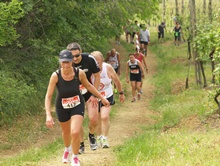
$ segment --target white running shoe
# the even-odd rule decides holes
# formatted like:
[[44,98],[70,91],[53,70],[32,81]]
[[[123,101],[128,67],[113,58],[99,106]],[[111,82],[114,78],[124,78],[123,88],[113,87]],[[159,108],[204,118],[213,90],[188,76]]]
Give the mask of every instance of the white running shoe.
[[103,138],[102,141],[102,148],[109,148],[109,144],[107,138]]
[[80,162],[78,158],[79,157],[74,157],[71,163],[71,166],[80,166]]
[[62,159],[62,163],[69,163],[70,162],[71,150],[69,150],[65,149],[63,155]]

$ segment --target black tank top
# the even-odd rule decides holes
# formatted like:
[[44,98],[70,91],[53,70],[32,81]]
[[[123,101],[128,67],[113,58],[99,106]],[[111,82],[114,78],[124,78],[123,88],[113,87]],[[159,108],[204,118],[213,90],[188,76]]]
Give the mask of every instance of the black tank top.
[[[75,75],[73,79],[69,81],[64,80],[61,75],[61,70],[56,71],[58,77],[58,81],[56,85],[58,93],[57,92],[56,102],[56,106],[57,108],[66,109],[70,109],[68,108],[64,108],[63,104],[73,103],[73,100],[77,100],[77,98],[79,99],[82,104],[83,101],[84,103],[83,98],[80,92],[79,87],[80,82],[78,76],[79,78],[79,69],[74,68]],[[72,108],[71,106],[70,108]]]

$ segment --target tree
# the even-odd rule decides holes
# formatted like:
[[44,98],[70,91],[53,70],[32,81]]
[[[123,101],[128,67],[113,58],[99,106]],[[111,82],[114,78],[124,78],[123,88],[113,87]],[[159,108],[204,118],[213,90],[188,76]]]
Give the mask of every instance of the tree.
[[0,16],[1,14],[0,23],[0,46],[4,46],[8,44],[10,44],[14,41],[18,39],[19,35],[16,30],[15,26],[20,18],[24,15],[23,9],[21,7],[22,3],[17,1],[18,0],[13,0],[9,3],[6,3],[0,2]]
[[[196,15],[195,0],[189,0],[190,13],[191,31],[191,40],[193,41],[196,37]],[[195,45],[192,50],[193,58],[194,65],[195,71],[195,78],[196,84],[200,84],[201,86],[201,80],[200,63],[198,62],[197,55],[197,48],[196,48],[197,46]]]

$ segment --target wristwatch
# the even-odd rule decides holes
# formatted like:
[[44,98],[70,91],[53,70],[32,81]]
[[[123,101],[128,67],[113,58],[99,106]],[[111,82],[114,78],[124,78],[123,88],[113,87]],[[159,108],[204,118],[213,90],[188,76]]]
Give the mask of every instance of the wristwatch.
[[124,93],[123,89],[121,92],[118,93],[121,95],[125,94]]

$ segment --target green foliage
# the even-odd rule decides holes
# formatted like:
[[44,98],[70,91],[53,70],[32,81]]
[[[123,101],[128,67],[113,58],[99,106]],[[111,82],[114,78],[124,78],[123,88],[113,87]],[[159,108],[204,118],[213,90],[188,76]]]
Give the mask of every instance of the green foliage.
[[204,61],[210,59],[209,55],[213,49],[215,52],[213,56],[214,60],[213,58],[214,61],[219,61],[219,53],[220,49],[219,45],[220,39],[220,30],[219,26],[220,26],[219,22],[216,22],[211,24],[205,23],[207,24],[201,25],[199,26],[197,32],[197,36],[195,40],[195,45],[197,49],[199,54],[199,58]]
[[19,34],[17,34],[15,26],[18,21],[24,14],[22,7],[21,9],[21,4],[23,3],[19,3],[18,0],[12,0],[11,2],[7,3],[0,2],[0,16],[1,14],[0,23],[0,46],[4,46],[8,44],[10,44],[14,41],[19,37]]
[[1,84],[0,85],[0,127],[6,124],[11,123],[17,115],[24,114],[34,114],[38,109],[38,104],[40,104],[36,97],[36,92],[33,87],[33,86],[29,85],[29,86],[22,81],[19,81],[11,77],[10,73],[8,73],[0,71]]

